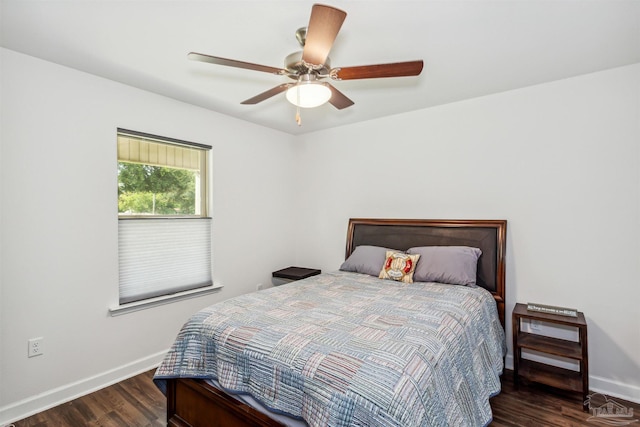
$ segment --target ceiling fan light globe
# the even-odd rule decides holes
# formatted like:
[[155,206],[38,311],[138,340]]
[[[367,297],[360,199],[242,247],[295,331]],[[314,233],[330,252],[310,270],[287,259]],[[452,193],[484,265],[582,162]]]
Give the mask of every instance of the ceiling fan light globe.
[[300,82],[287,90],[286,95],[287,100],[294,105],[303,108],[313,108],[324,104],[330,99],[332,94],[330,89],[326,84],[319,82]]

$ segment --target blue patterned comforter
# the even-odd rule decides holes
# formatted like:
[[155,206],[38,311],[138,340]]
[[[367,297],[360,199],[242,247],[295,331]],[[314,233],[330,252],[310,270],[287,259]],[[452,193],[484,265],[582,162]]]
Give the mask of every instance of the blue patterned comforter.
[[506,347],[504,334],[492,295],[482,288],[428,283],[405,284],[354,273],[334,272],[262,291],[243,295],[211,306],[197,313],[185,324],[155,375],[156,384],[164,391],[166,379],[180,377],[215,379],[229,393],[248,393],[272,410],[303,419],[311,426],[484,426],[493,418],[488,398],[500,392],[500,379]]

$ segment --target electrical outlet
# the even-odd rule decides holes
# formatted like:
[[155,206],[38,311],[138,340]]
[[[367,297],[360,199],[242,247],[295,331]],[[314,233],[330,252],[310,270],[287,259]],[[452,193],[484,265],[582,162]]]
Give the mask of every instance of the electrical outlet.
[[43,343],[44,339],[43,337],[39,337],[37,338],[33,338],[28,340],[28,357],[33,357],[38,356],[43,354],[44,350],[44,345]]
[[258,291],[263,289],[263,285],[262,283],[258,283],[256,286],[256,290]]
[[541,327],[541,323],[539,320],[535,319],[531,319],[530,322],[530,329],[533,331],[540,331]]

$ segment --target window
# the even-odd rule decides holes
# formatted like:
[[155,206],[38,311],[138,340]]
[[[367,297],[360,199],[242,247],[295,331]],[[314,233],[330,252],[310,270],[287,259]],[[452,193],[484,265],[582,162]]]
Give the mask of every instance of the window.
[[119,301],[121,305],[212,285],[211,264],[211,220],[208,216],[208,158],[211,147],[122,129],[118,129],[117,141],[118,163],[119,271]]

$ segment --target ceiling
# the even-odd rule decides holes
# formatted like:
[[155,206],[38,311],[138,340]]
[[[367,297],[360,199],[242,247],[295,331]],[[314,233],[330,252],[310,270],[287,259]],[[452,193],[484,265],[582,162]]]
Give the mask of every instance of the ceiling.
[[388,0],[328,1],[324,3],[347,11],[347,17],[330,54],[332,67],[376,64],[424,59],[424,72],[417,77],[340,81],[332,83],[356,104],[341,111],[327,104],[314,109],[302,109],[302,126],[295,124],[295,108],[281,94],[256,105],[240,105],[242,101],[289,80],[267,73],[190,61],[185,56],[191,51],[281,68],[287,55],[300,49],[295,37],[296,29],[307,25],[313,2],[272,0],[253,1],[181,0],[0,0],[0,43],[3,47],[291,134],[299,134],[359,122],[640,62],[640,0],[452,0],[392,1]]

